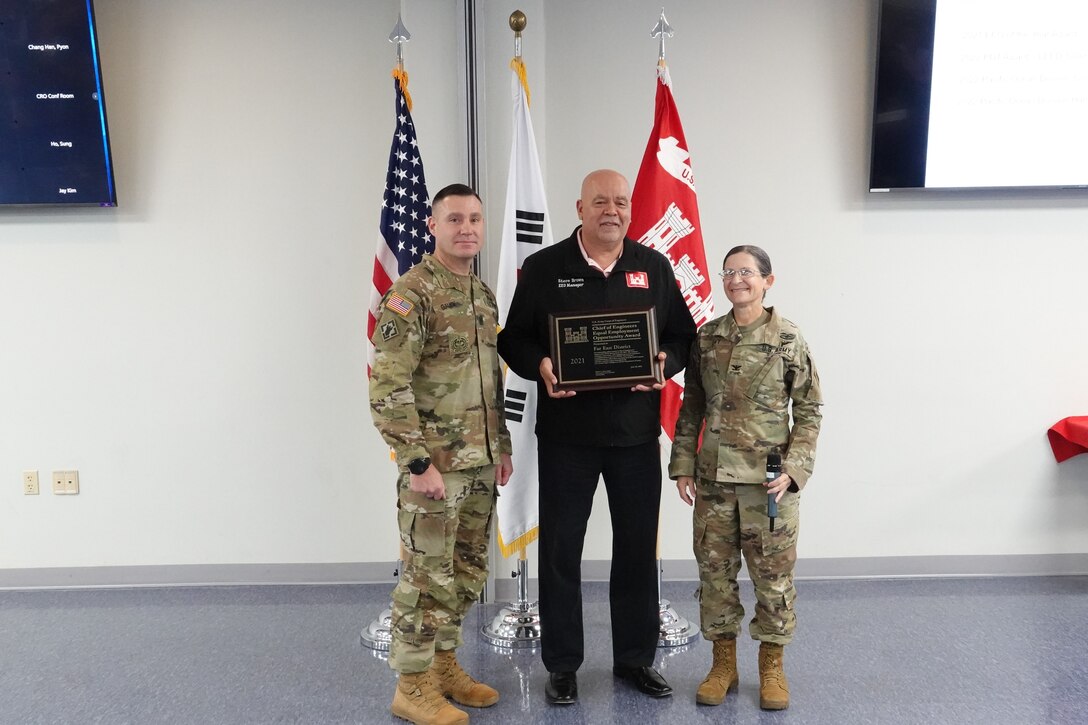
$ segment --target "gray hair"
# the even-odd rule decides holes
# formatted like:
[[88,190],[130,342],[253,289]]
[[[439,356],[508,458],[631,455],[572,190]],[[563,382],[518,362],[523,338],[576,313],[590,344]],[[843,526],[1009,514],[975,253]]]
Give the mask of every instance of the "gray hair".
[[740,245],[733,248],[725,255],[725,260],[734,254],[747,253],[754,257],[759,268],[759,272],[763,277],[772,274],[772,267],[770,258],[766,251],[759,247],[754,245]]

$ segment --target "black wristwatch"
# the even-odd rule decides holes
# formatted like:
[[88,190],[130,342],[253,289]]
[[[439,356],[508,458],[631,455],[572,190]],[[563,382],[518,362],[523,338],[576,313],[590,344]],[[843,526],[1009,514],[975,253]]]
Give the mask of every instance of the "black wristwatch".
[[431,466],[431,459],[428,457],[422,457],[411,460],[407,465],[409,472],[415,475],[421,475]]

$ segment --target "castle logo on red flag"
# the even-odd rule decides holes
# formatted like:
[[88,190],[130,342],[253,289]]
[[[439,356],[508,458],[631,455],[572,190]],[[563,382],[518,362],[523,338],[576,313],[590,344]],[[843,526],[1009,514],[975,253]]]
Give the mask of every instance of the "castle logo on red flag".
[[[697,326],[703,325],[714,317],[712,290],[700,226],[695,181],[685,137],[673,97],[667,68],[659,67],[654,123],[635,184],[631,200],[632,215],[629,236],[665,255],[670,261],[685,300]],[[681,402],[683,380],[682,373],[667,382],[661,398],[661,424],[667,435],[672,439]]]

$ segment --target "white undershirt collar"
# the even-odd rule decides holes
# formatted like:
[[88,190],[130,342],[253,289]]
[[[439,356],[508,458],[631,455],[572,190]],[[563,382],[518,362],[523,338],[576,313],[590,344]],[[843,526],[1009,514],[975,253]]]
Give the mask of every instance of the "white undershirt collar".
[[620,255],[609,264],[607,268],[603,268],[594,260],[590,257],[585,248],[582,241],[582,231],[580,227],[577,231],[577,237],[578,247],[583,257],[589,266],[602,272],[605,277],[608,278],[618,262],[619,256],[622,256],[622,245]]

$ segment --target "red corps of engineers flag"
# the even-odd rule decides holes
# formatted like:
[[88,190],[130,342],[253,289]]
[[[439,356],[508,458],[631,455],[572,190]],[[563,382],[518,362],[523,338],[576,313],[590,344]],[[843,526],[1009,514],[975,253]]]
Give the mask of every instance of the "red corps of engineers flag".
[[[632,193],[632,219],[628,236],[664,254],[671,261],[676,278],[696,325],[700,327],[714,317],[714,307],[699,218],[695,182],[684,133],[674,101],[667,67],[660,65],[658,71],[654,124]],[[662,393],[661,408],[661,424],[669,439],[673,438],[683,392],[683,372],[668,381]]]

